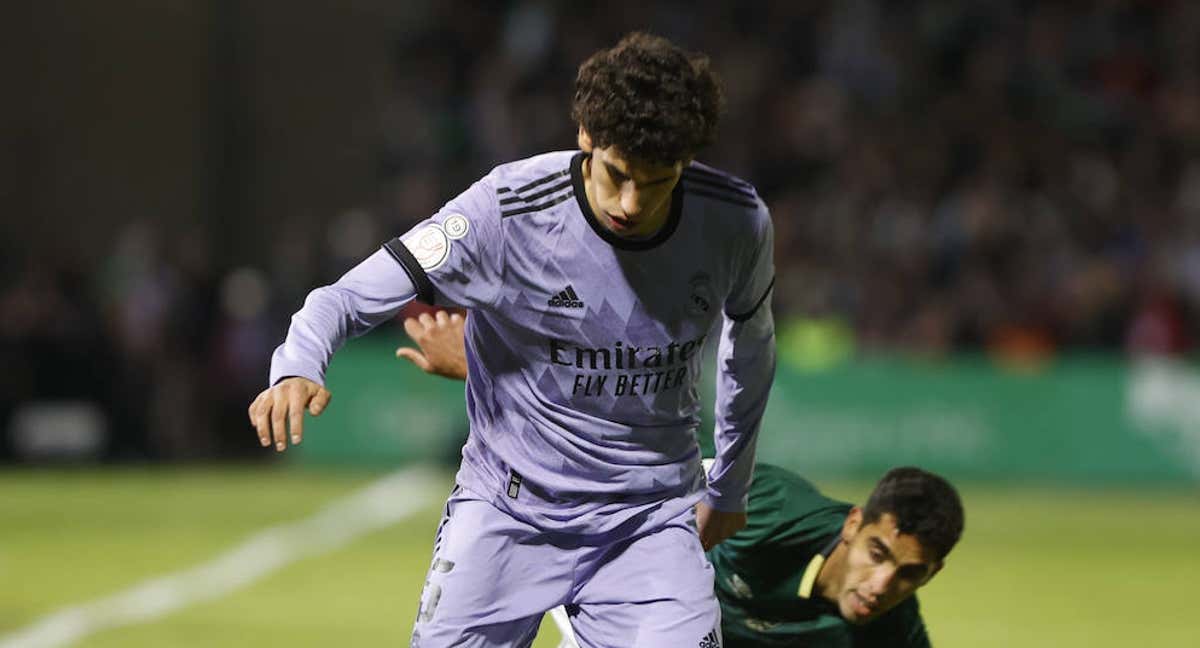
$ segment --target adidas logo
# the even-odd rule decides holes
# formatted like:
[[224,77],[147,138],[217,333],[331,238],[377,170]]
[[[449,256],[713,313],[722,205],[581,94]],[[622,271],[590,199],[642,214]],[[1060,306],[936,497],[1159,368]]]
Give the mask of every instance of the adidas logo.
[[559,308],[584,308],[584,303],[578,296],[570,284],[565,289],[548,300],[548,306]]
[[721,648],[720,638],[715,630],[713,630],[700,641],[698,648]]

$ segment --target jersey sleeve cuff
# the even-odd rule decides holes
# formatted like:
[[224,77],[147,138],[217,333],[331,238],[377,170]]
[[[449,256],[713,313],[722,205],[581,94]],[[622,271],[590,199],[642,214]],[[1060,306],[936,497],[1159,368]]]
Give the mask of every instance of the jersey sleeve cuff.
[[272,359],[268,386],[273,386],[282,380],[289,377],[302,377],[324,386],[324,373],[320,366],[314,366],[310,363],[290,358],[282,346],[275,351]]
[[705,504],[716,511],[735,513],[746,512],[748,504],[748,494],[744,494],[736,496],[724,495],[716,495],[710,490],[706,495],[704,499]]

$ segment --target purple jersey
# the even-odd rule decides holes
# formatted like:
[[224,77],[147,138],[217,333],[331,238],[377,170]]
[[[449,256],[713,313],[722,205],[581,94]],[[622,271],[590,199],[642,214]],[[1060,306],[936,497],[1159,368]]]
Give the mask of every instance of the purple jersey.
[[767,210],[750,184],[696,163],[686,168],[671,200],[671,212],[665,226],[653,238],[635,241],[618,237],[599,225],[586,201],[580,152],[553,152],[498,167],[436,213],[330,286],[313,292],[274,359],[271,379],[297,374],[320,381],[330,353],[346,338],[384,319],[414,295],[431,304],[471,308],[467,324],[467,405],[471,427],[458,482],[518,518],[549,530],[603,533],[641,513],[665,521],[696,502],[706,490],[697,443],[701,350],[711,337],[718,337],[716,461],[707,489],[708,501],[719,510],[742,511],[751,476],[756,435],[774,372],[774,336],[768,299],[773,281],[772,230]]

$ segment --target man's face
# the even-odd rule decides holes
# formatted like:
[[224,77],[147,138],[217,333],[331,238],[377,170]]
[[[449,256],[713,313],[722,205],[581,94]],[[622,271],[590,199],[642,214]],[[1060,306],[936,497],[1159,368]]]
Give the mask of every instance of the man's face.
[[862,511],[855,507],[847,519],[843,532],[843,541],[847,543],[846,568],[842,582],[835,592],[840,613],[849,623],[862,624],[877,618],[910,596],[940,569],[941,564],[926,557],[916,536],[899,533],[894,515],[885,514],[872,524],[862,524]]
[[681,161],[669,166],[637,162],[624,157],[613,147],[591,149],[590,172],[587,177],[589,197],[597,220],[608,230],[621,237],[633,239],[649,238],[661,228],[669,216],[671,194],[679,179],[684,165]]

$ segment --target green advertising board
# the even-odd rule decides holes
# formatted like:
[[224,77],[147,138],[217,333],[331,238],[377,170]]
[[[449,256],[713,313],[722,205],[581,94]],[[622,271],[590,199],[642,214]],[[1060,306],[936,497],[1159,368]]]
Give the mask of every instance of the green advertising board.
[[312,463],[386,466],[418,461],[446,460],[455,456],[467,433],[464,383],[427,376],[406,361],[395,358],[394,350],[403,340],[380,331],[362,339],[351,341],[335,355],[326,374],[326,385],[333,395],[330,405],[319,418],[307,420],[304,442],[291,453],[296,460]]
[[[896,464],[915,464],[961,477],[1082,481],[1193,481],[1200,472],[1200,418],[1182,419],[1174,409],[1181,405],[1160,389],[1176,390],[1175,379],[1193,373],[1188,367],[1130,366],[1113,357],[1066,358],[1035,372],[1005,370],[983,358],[964,358],[932,364],[891,360],[859,361],[808,374],[780,368],[759,445],[759,456],[786,457],[785,464],[814,473],[877,474]],[[1191,394],[1192,402],[1200,403],[1200,391]]]
[[[963,357],[935,362],[892,359],[856,360],[805,370],[781,362],[760,439],[758,457],[816,475],[875,475],[896,464],[916,464],[960,478],[1084,481],[1195,481],[1200,479],[1200,373],[1192,365],[1165,362],[1130,364],[1116,356],[1065,357],[1034,370],[1007,370],[982,357]],[[306,462],[388,465],[427,460],[453,460],[467,432],[462,383],[430,377],[392,355],[396,345],[389,336],[377,334],[348,344],[334,359],[326,381],[334,396],[330,409],[310,425],[296,458]],[[711,429],[710,406],[706,405],[704,430]],[[702,382],[711,383],[711,366]]]

